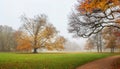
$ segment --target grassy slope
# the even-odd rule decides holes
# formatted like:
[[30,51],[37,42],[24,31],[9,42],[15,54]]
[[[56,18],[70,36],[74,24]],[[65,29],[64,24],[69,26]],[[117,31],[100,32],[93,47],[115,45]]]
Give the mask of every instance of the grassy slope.
[[112,55],[110,54],[105,54],[89,53],[73,53],[65,54],[61,53],[60,55],[60,53],[56,54],[44,54],[46,53],[42,54],[23,54],[7,53],[0,53],[0,69],[74,69],[78,66],[86,63],[97,59],[106,57]]

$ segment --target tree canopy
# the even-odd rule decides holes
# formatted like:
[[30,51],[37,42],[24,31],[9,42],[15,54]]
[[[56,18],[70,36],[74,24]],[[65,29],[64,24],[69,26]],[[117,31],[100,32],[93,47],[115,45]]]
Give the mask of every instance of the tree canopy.
[[[57,36],[58,31],[56,29],[53,25],[48,22],[47,17],[46,15],[43,14],[39,15],[38,15],[33,18],[29,18],[25,16],[22,16],[22,21],[23,23],[19,30],[15,32],[17,33],[15,33],[16,35],[17,46],[18,44],[17,49],[18,50],[33,50],[34,53],[37,53],[37,50],[41,48],[45,48],[49,50],[54,50],[54,49],[58,50],[60,49],[64,49],[64,45],[65,41],[64,42],[65,38],[63,37],[61,37]],[[55,37],[60,37],[56,39],[55,38]]]
[[70,15],[69,22],[69,32],[73,33],[76,35],[74,36],[84,37],[88,37],[101,31],[103,28],[108,27],[115,27],[120,29],[120,1],[118,0],[78,0],[78,3],[76,7],[75,5],[76,10],[77,11],[75,11]]

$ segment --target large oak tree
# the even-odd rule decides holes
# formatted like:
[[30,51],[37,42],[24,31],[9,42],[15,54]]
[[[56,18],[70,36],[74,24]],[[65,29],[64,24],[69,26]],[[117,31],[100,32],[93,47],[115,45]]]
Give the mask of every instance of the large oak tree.
[[23,47],[23,45],[27,47],[28,47],[29,43],[27,43],[27,46],[24,42],[26,41],[26,42],[30,42],[34,53],[37,53],[37,49],[42,47],[46,44],[44,43],[47,42],[50,38],[54,37],[57,32],[55,28],[51,23],[50,25],[47,19],[47,16],[43,14],[39,15],[38,15],[33,18],[29,18],[25,16],[22,16],[22,19],[21,17],[23,24],[20,29],[20,31],[23,31],[21,32],[26,34],[22,34],[18,37],[23,37],[21,38],[25,40],[22,40],[23,42],[19,42],[22,44]]
[[34,18],[29,18],[25,16],[22,16],[23,25],[20,27],[19,31],[16,31],[16,39],[18,46],[17,45],[17,50],[24,50],[26,51],[33,50],[33,53],[37,53],[37,50],[40,49],[45,48],[49,50],[63,50],[64,48],[65,38],[61,36],[56,35],[58,34],[58,32],[54,26],[48,22],[47,17],[47,16],[42,14],[42,15],[35,16]]
[[70,15],[69,22],[69,32],[73,33],[76,35],[74,36],[84,37],[88,37],[101,31],[103,28],[108,27],[115,27],[120,29],[120,24],[119,26],[120,22],[120,0],[78,0],[78,3],[76,7],[75,5],[76,10]]

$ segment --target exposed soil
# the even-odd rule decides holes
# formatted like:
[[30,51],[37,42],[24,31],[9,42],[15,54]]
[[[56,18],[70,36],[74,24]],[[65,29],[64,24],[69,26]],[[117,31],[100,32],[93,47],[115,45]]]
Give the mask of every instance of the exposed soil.
[[111,57],[105,58],[94,61],[86,64],[82,66],[75,68],[78,69],[120,69],[120,56],[113,56]]

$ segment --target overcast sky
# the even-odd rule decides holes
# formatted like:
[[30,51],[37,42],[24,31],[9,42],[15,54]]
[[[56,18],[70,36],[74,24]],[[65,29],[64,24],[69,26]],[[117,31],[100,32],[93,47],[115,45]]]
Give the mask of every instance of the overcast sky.
[[7,25],[13,27],[14,29],[18,29],[22,23],[20,21],[20,16],[24,14],[29,17],[32,17],[36,15],[41,14],[43,13],[47,15],[48,17],[49,22],[53,24],[57,29],[58,30],[60,31],[60,35],[62,35],[66,38],[73,40],[71,41],[76,41],[78,43],[82,46],[84,45],[85,41],[86,40],[81,38],[77,39],[73,38],[72,37],[70,34],[70,32],[69,34],[67,30],[68,24],[67,26],[68,22],[68,17],[77,0],[0,0],[0,25]]

